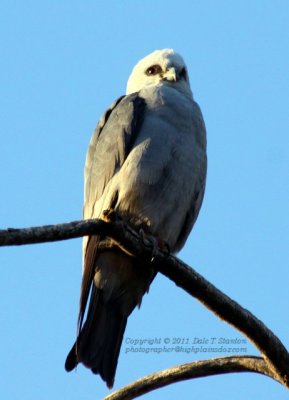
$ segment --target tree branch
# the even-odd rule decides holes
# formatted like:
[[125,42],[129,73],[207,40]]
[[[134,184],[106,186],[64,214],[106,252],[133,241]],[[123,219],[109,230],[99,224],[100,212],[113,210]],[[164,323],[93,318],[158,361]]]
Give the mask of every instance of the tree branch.
[[4,246],[23,245],[57,241],[66,240],[81,237],[87,235],[98,234],[102,232],[106,233],[105,227],[109,224],[102,220],[85,220],[83,221],[75,221],[68,223],[26,228],[21,229],[9,228],[6,230],[0,230],[0,246]]
[[199,361],[181,365],[148,375],[106,396],[103,400],[123,400],[134,399],[142,395],[159,388],[178,382],[190,379],[228,373],[243,372],[253,372],[262,374],[276,379],[271,375],[271,371],[262,358],[250,356],[244,356],[236,357],[232,357],[225,357]]
[[110,237],[123,249],[130,254],[147,259],[157,270],[176,283],[180,287],[197,299],[220,318],[226,321],[243,333],[251,340],[263,355],[270,370],[270,376],[282,383],[289,389],[289,355],[286,349],[279,339],[260,321],[251,313],[220,291],[198,273],[175,257],[157,249],[154,249],[154,258],[151,262],[153,246],[151,241],[143,238],[123,221],[117,220],[110,222],[99,220],[88,220],[56,225],[22,229],[10,229],[0,231],[0,246],[19,245],[61,240],[96,234]]

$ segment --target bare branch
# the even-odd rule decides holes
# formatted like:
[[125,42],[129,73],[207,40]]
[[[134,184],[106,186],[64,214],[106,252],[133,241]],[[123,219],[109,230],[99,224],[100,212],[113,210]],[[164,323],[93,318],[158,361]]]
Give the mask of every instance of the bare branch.
[[137,256],[145,252],[151,259],[152,244],[148,241],[144,243],[140,235],[133,230],[130,226],[120,219],[107,222],[101,219],[89,219],[87,220],[75,221],[67,223],[26,228],[19,229],[11,228],[4,230],[0,230],[0,247],[5,246],[24,245],[49,242],[67,240],[89,235],[94,235],[109,236],[122,248],[127,252]]
[[262,358],[250,356],[244,356],[236,357],[225,357],[199,361],[181,365],[148,375],[106,396],[103,400],[129,400],[134,399],[142,395],[159,388],[178,382],[190,379],[228,373],[243,372],[254,372],[269,376],[275,379],[271,374],[270,370]]
[[249,338],[254,345],[259,349],[272,372],[271,376],[277,380],[282,382],[289,389],[289,354],[284,346],[278,338],[259,320],[249,311],[243,308],[236,302],[223,293],[195,271],[178,259],[172,256],[166,258],[162,253],[160,257],[161,262],[157,265],[157,269],[198,300],[219,317],[232,325]]
[[0,230],[0,246],[24,245],[65,240],[81,237],[86,235],[97,234],[104,232],[105,235],[105,226],[108,224],[102,220],[87,220],[83,221],[75,221],[68,223],[52,225],[48,225],[19,229],[9,228],[6,230]]
[[[197,299],[219,317],[232,325],[247,336],[261,352],[271,371],[270,375],[289,388],[289,354],[281,342],[266,326],[247,310],[231,299],[215,287],[198,273],[175,257],[159,250],[155,250],[152,263],[155,268],[174,282],[180,287]],[[0,231],[0,246],[27,244],[69,239],[87,235],[97,234],[111,237],[119,246],[132,255],[146,258],[150,263],[152,252],[152,244],[149,240],[145,240],[123,221],[105,222],[101,220],[88,220],[84,221],[76,221],[71,223],[24,229],[9,229],[5,231]]]

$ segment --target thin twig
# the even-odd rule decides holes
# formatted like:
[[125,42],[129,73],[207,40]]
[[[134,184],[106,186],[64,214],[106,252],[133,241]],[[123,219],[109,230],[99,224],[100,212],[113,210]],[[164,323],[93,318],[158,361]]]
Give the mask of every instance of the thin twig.
[[186,380],[220,374],[240,372],[255,372],[274,378],[271,374],[270,370],[262,358],[251,356],[244,356],[236,357],[225,357],[199,361],[194,362],[181,365],[148,375],[122,388],[115,391],[104,398],[103,400],[129,400],[134,399],[151,391],[174,383]]

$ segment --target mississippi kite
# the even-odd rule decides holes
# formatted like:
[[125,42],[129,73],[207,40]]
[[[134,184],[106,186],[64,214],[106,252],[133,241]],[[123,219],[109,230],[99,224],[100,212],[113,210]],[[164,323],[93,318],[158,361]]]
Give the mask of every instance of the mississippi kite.
[[[136,228],[146,229],[153,235],[167,243],[172,252],[176,252],[182,248],[196,220],[203,200],[206,177],[206,133],[201,111],[197,103],[193,99],[186,66],[181,56],[170,48],[153,52],[138,63],[134,68],[128,80],[126,95],[114,102],[101,118],[92,137],[86,159],[85,172],[84,218],[102,218],[104,210],[114,210],[126,221]],[[113,386],[120,349],[128,317],[136,306],[140,304],[143,296],[155,275],[151,267],[125,253],[114,245],[111,240],[95,236],[84,238],[83,245],[83,273],[80,305],[78,338],[67,357],[65,367],[68,372],[74,369],[78,363],[82,363],[105,381],[109,388]],[[89,296],[89,305],[85,322],[82,325]]]

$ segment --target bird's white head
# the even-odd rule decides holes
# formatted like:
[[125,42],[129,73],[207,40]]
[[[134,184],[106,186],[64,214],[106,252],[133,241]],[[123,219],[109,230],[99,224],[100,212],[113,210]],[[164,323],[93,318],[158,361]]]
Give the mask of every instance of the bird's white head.
[[191,91],[190,86],[187,68],[185,63],[182,57],[172,49],[165,49],[161,50],[157,50],[140,60],[133,69],[127,83],[127,87],[126,94],[130,94],[138,91],[146,87],[162,84],[166,84],[175,86],[179,90],[187,94],[191,95]]

